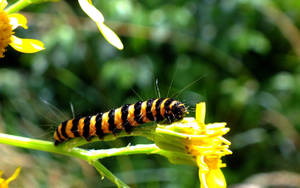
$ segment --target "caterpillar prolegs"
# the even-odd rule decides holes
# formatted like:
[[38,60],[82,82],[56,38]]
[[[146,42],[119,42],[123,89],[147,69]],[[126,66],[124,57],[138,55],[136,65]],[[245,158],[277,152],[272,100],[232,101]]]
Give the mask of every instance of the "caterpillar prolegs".
[[144,101],[140,101],[134,104],[127,104],[115,109],[109,111],[104,113],[99,113],[95,115],[91,116],[76,118],[62,122],[56,129],[54,134],[55,146],[71,138],[78,137],[84,137],[88,142],[93,136],[98,136],[100,139],[104,137],[105,134],[113,133],[113,134],[119,131],[124,130],[128,133],[130,133],[133,127],[146,123],[153,121],[160,122],[166,120],[167,123],[171,123],[175,121],[181,120],[187,112],[185,105],[181,102],[170,98],[160,98],[156,99],[151,99]]

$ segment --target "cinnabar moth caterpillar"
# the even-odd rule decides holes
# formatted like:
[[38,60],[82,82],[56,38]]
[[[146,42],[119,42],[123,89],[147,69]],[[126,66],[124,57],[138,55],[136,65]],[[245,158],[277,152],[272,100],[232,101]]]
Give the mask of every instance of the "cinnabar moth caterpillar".
[[103,113],[99,113],[96,115],[78,118],[73,119],[65,121],[59,125],[56,129],[54,134],[55,144],[56,145],[63,142],[68,139],[76,137],[84,137],[88,141],[94,136],[98,136],[100,139],[104,137],[104,135],[109,133],[113,133],[113,134],[125,129],[126,133],[130,133],[133,127],[152,121],[160,122],[166,120],[167,123],[171,123],[175,121],[181,120],[187,112],[187,110],[184,104],[176,100],[169,98],[160,98],[156,99],[152,99],[145,101],[140,101],[136,103],[131,105],[127,104],[119,108],[111,110],[107,112]]

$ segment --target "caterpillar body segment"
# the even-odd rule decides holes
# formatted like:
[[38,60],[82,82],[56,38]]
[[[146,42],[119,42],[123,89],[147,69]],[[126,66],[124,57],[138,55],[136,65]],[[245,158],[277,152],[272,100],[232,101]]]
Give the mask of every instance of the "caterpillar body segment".
[[169,98],[159,98],[157,99],[150,99],[146,101],[140,101],[134,104],[126,104],[119,108],[110,110],[110,111],[103,113],[99,113],[95,115],[91,116],[82,117],[69,120],[62,122],[55,130],[54,134],[55,146],[69,139],[77,137],[84,137],[88,142],[92,137],[97,136],[102,140],[105,134],[116,133],[124,129],[128,133],[130,133],[134,127],[138,126],[142,124],[154,121],[158,122],[165,121],[169,123],[180,120],[184,117],[187,112],[187,110],[184,104],[176,100]]

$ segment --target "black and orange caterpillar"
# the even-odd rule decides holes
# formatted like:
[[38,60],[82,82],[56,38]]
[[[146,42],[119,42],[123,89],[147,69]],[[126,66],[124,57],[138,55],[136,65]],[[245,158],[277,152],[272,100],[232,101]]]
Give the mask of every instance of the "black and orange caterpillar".
[[56,145],[63,142],[68,139],[76,137],[83,137],[89,142],[93,136],[98,136],[101,140],[105,134],[112,133],[114,134],[120,131],[125,129],[126,133],[130,133],[133,127],[152,121],[160,122],[166,120],[167,123],[171,123],[175,121],[181,120],[187,112],[187,110],[184,104],[176,100],[169,98],[159,98],[157,99],[152,99],[145,101],[140,101],[136,103],[131,105],[127,104],[119,108],[110,110],[110,111],[103,113],[99,113],[96,115],[78,118],[73,119],[65,121],[59,125],[56,129],[54,134],[55,144]]

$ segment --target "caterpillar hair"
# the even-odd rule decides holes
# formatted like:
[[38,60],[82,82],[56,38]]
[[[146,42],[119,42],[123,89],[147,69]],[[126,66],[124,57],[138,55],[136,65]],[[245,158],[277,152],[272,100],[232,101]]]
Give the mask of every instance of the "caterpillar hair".
[[97,136],[101,139],[103,138],[105,134],[113,133],[114,134],[124,129],[128,133],[130,133],[134,127],[146,123],[153,121],[159,122],[166,121],[166,123],[171,123],[183,119],[187,112],[187,109],[183,103],[173,99],[169,98],[159,98],[157,99],[150,99],[146,101],[140,101],[134,104],[127,104],[121,107],[109,111],[104,113],[99,113],[95,115],[91,116],[76,118],[62,122],[56,129],[54,133],[55,145],[57,145],[71,138],[80,137],[84,137],[88,141],[90,141],[92,137]]

